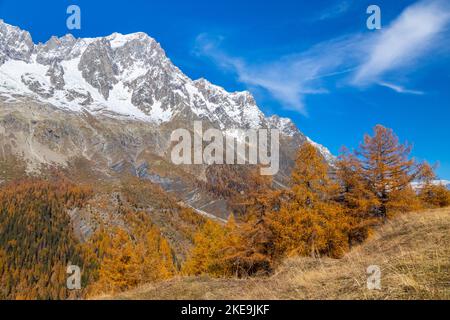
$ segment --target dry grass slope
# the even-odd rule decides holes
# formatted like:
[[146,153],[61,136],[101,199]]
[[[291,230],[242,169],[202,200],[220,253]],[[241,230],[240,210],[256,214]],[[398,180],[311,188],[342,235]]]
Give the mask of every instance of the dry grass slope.
[[[212,279],[208,277],[181,277],[159,283],[146,285],[135,290],[115,296],[101,297],[108,299],[450,299],[450,208],[399,215],[381,228],[377,232],[368,242],[354,249],[342,259],[338,260],[329,259],[295,258],[287,260],[277,273],[269,278],[241,279]],[[382,273],[381,282],[382,290],[368,290],[366,285],[367,277],[366,270],[369,265],[379,265]]]

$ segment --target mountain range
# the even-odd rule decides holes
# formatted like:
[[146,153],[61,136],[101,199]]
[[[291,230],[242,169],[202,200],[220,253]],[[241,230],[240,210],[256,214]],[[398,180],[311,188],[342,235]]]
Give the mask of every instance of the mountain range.
[[287,182],[297,148],[306,141],[313,143],[327,160],[332,161],[333,157],[327,148],[313,142],[300,131],[290,119],[264,115],[250,92],[229,92],[205,79],[192,80],[171,62],[158,42],[146,34],[141,32],[125,35],[117,33],[104,37],[78,39],[69,34],[62,37],[53,37],[45,43],[34,44],[30,33],[0,20],[0,142],[3,156],[10,154],[18,155],[26,162],[28,171],[36,171],[44,164],[66,165],[75,159],[84,159],[94,168],[107,176],[125,171],[158,184],[165,190],[175,192],[177,196],[202,214],[209,212],[218,217],[226,217],[227,205],[216,205],[219,200],[199,190],[195,181],[214,185],[209,166],[186,166],[176,167],[170,163],[170,134],[174,129],[182,127],[190,128],[193,120],[201,120],[209,126],[222,130],[270,128],[279,129],[281,134],[280,148],[280,173],[274,178],[275,182],[282,186]]

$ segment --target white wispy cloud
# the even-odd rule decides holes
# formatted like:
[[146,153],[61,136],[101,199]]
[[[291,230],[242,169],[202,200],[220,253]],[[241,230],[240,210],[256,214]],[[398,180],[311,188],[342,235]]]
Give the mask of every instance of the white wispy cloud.
[[402,69],[409,68],[415,65],[417,60],[421,58],[439,45],[444,40],[440,38],[450,21],[450,7],[447,2],[440,1],[422,1],[411,6],[405,9],[400,16],[387,27],[375,34],[371,44],[367,49],[367,57],[353,79],[354,84],[359,85],[366,85],[378,82],[386,73]]
[[393,90],[398,93],[410,94],[417,95],[423,95],[424,93],[423,91],[415,90],[408,89],[403,87],[404,86],[396,85],[391,83],[385,82],[379,82],[378,84],[381,86],[386,87]]
[[[239,81],[250,87],[259,87],[265,89],[285,107],[306,114],[305,98],[307,95],[328,93],[328,78],[341,76],[346,78],[344,84],[362,88],[372,85],[381,85],[402,94],[424,94],[420,91],[406,89],[404,84],[405,74],[414,71],[420,59],[430,52],[446,42],[444,36],[448,36],[448,26],[450,22],[449,3],[443,0],[423,0],[407,8],[389,25],[381,30],[363,34],[353,34],[317,44],[309,49],[299,53],[283,56],[276,60],[262,63],[258,63],[231,56],[220,49],[222,38],[203,34],[197,37],[196,48],[196,54],[207,56],[222,68],[236,73]],[[402,72],[402,80],[396,80],[393,72]],[[384,76],[389,76],[389,81],[384,80]]]
[[275,61],[254,64],[225,54],[218,46],[221,40],[202,34],[197,39],[197,54],[205,55],[211,58],[221,67],[236,72],[238,80],[250,86],[255,86],[264,88],[275,98],[282,102],[285,108],[299,111],[306,115],[305,103],[303,99],[305,95],[327,93],[328,91],[323,85],[322,79],[352,71],[349,58],[357,53],[358,47],[355,37],[345,37],[327,42],[321,43],[304,52],[285,56]]

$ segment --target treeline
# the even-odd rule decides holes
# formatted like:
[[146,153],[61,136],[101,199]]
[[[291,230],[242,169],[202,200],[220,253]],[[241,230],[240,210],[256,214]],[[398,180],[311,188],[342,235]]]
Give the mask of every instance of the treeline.
[[[426,163],[418,163],[410,157],[411,146],[400,143],[393,131],[380,125],[375,127],[373,136],[366,135],[359,148],[352,153],[345,149],[332,166],[326,163],[316,148],[307,143],[299,149],[295,166],[292,172],[291,187],[287,190],[273,190],[270,179],[259,176],[255,172],[252,185],[258,186],[233,198],[237,220],[232,214],[225,227],[209,220],[194,238],[194,247],[189,258],[183,266],[183,273],[192,275],[207,274],[214,276],[243,276],[271,273],[284,258],[296,255],[319,257],[324,256],[340,258],[354,245],[362,242],[369,237],[374,226],[383,223],[397,213],[410,211],[427,207],[450,206],[450,193],[444,186],[434,185],[435,175],[431,166]],[[421,183],[419,190],[414,190],[411,184],[414,180]]]
[[84,266],[82,251],[72,233],[70,219],[66,212],[70,208],[81,206],[91,194],[90,188],[75,186],[65,181],[49,181],[37,179],[27,179],[5,184],[0,189],[0,299],[60,299],[69,297],[69,293],[66,287],[66,269],[69,264]]
[[147,283],[172,277],[177,271],[176,263],[173,251],[167,241],[156,226],[154,226],[146,212],[138,211],[124,212],[128,228],[115,227],[107,229],[102,227],[83,247],[84,259],[90,265],[92,280],[86,291],[87,296],[118,292],[133,288],[141,284]]

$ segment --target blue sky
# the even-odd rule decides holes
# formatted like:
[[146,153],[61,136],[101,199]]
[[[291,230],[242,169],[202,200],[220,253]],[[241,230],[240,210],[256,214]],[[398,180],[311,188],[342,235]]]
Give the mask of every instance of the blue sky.
[[[127,33],[142,31],[147,33],[158,41],[175,64],[192,79],[203,77],[231,91],[250,89],[264,113],[291,117],[303,132],[336,154],[342,145],[356,147],[364,134],[379,123],[394,129],[401,139],[414,143],[413,155],[420,160],[441,163],[438,172],[441,178],[450,179],[450,84],[450,2],[443,0],[416,1],[396,0],[289,1],[285,0],[248,1],[224,0],[217,1],[133,0],[119,2],[74,0],[35,1],[0,0],[0,17],[9,23],[30,31],[35,42],[45,42],[52,35],[61,36],[69,32],[78,37],[104,36],[114,32]],[[66,26],[66,8],[74,3],[81,8],[81,30],[69,31]],[[382,30],[367,30],[367,6],[377,4],[381,10]]]

